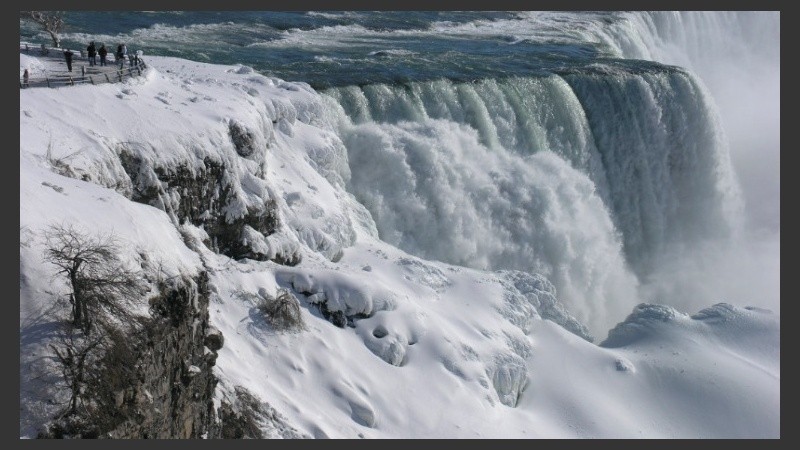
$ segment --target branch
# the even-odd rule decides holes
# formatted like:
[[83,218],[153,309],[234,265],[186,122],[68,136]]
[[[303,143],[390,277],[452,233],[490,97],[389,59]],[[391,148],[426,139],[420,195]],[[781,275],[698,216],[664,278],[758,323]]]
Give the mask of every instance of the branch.
[[31,21],[39,26],[49,33],[55,47],[60,47],[60,40],[59,33],[61,33],[64,27],[64,11],[20,11],[20,18]]

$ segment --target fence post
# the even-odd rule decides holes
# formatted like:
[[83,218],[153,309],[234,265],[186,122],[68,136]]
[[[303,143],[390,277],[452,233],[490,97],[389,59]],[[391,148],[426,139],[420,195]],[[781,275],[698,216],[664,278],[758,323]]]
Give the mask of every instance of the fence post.
[[121,69],[118,71],[119,81],[122,82],[123,80],[122,74],[123,72]]
[[89,79],[92,85],[96,84],[95,83],[92,76],[89,76]]
[[82,77],[86,78],[85,77],[86,75],[85,65],[82,65],[81,67]]
[[108,83],[110,83],[110,79],[108,73],[106,73],[104,74],[106,79]]
[[46,76],[46,80],[48,88],[50,88],[51,87],[49,79],[49,78],[46,74],[45,78]]
[[74,85],[74,82],[72,77],[70,75],[69,77],[70,85]]
[[29,53],[29,45],[27,44],[25,44],[25,49],[26,53]]

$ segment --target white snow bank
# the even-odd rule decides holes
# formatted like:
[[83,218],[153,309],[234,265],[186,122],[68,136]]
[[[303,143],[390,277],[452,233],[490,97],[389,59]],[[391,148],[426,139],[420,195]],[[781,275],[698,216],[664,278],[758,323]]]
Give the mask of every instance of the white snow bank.
[[[693,316],[656,307],[650,315],[637,312],[623,324],[617,348],[600,347],[581,338],[581,326],[559,303],[547,279],[519,272],[487,272],[419,259],[378,240],[373,219],[344,189],[347,156],[338,137],[320,123],[322,101],[307,85],[263,77],[239,66],[216,66],[169,58],[150,57],[147,76],[124,83],[56,89],[31,89],[20,91],[20,230],[21,436],[31,436],[49,413],[42,385],[49,379],[32,370],[49,338],[41,318],[59,291],[58,283],[51,283],[53,269],[41,259],[41,228],[52,221],[72,222],[94,232],[115,232],[126,244],[124,256],[128,262],[159,261],[168,273],[208,269],[212,294],[211,321],[226,337],[214,370],[219,379],[217,402],[241,385],[270,405],[274,423],[261,423],[268,436],[357,437],[780,437],[780,315],[719,305]],[[180,226],[163,211],[125,199],[135,186],[120,163],[121,150],[133,151],[149,167],[183,167],[191,173],[206,157],[231,166],[228,182],[242,208],[255,207],[267,197],[274,199],[281,216],[280,243],[297,243],[304,260],[296,267],[246,260],[238,262],[211,252],[201,243],[209,234],[193,225]],[[299,300],[305,330],[281,333],[271,327],[257,308],[257,300],[281,288],[290,289]],[[256,152],[241,157],[228,134],[233,121],[252,134]],[[322,306],[347,317],[338,327],[324,317]]]
[[33,77],[34,76],[43,74],[45,71],[45,66],[43,62],[39,59],[22,53],[20,53],[20,76],[21,78],[26,68],[29,72],[29,76]]

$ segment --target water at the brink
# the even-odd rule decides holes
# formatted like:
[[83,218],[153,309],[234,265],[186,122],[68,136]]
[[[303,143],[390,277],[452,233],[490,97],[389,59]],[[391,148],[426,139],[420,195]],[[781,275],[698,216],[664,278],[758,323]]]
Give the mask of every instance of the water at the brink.
[[[245,64],[268,76],[308,83],[320,93],[323,114],[313,120],[337,132],[347,150],[336,175],[372,214],[382,239],[418,256],[488,270],[511,268],[543,273],[557,286],[559,298],[600,338],[638,302],[667,303],[691,313],[720,301],[780,310],[779,67],[780,13],[734,12],[583,13],[565,12],[185,12],[68,12],[64,45],[82,49],[91,40],[109,45],[125,42],[131,50],[222,64]],[[21,21],[20,40],[46,43],[47,37]]]

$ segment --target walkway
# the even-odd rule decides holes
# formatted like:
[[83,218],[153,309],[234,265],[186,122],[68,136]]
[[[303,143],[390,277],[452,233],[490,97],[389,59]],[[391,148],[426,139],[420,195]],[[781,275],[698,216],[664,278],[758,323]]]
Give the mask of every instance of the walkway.
[[99,66],[99,55],[95,66],[90,66],[86,56],[81,57],[81,52],[77,50],[71,50],[74,54],[72,60],[72,72],[68,71],[63,53],[64,49],[48,47],[43,51],[41,45],[37,46],[30,44],[20,43],[20,53],[35,58],[42,65],[30,74],[27,86],[20,75],[20,88],[33,87],[57,87],[87,83],[94,84],[121,82],[129,78],[140,76],[146,67],[145,61],[138,57],[138,62],[126,60],[122,70],[114,60],[113,54],[108,54],[106,66]]

